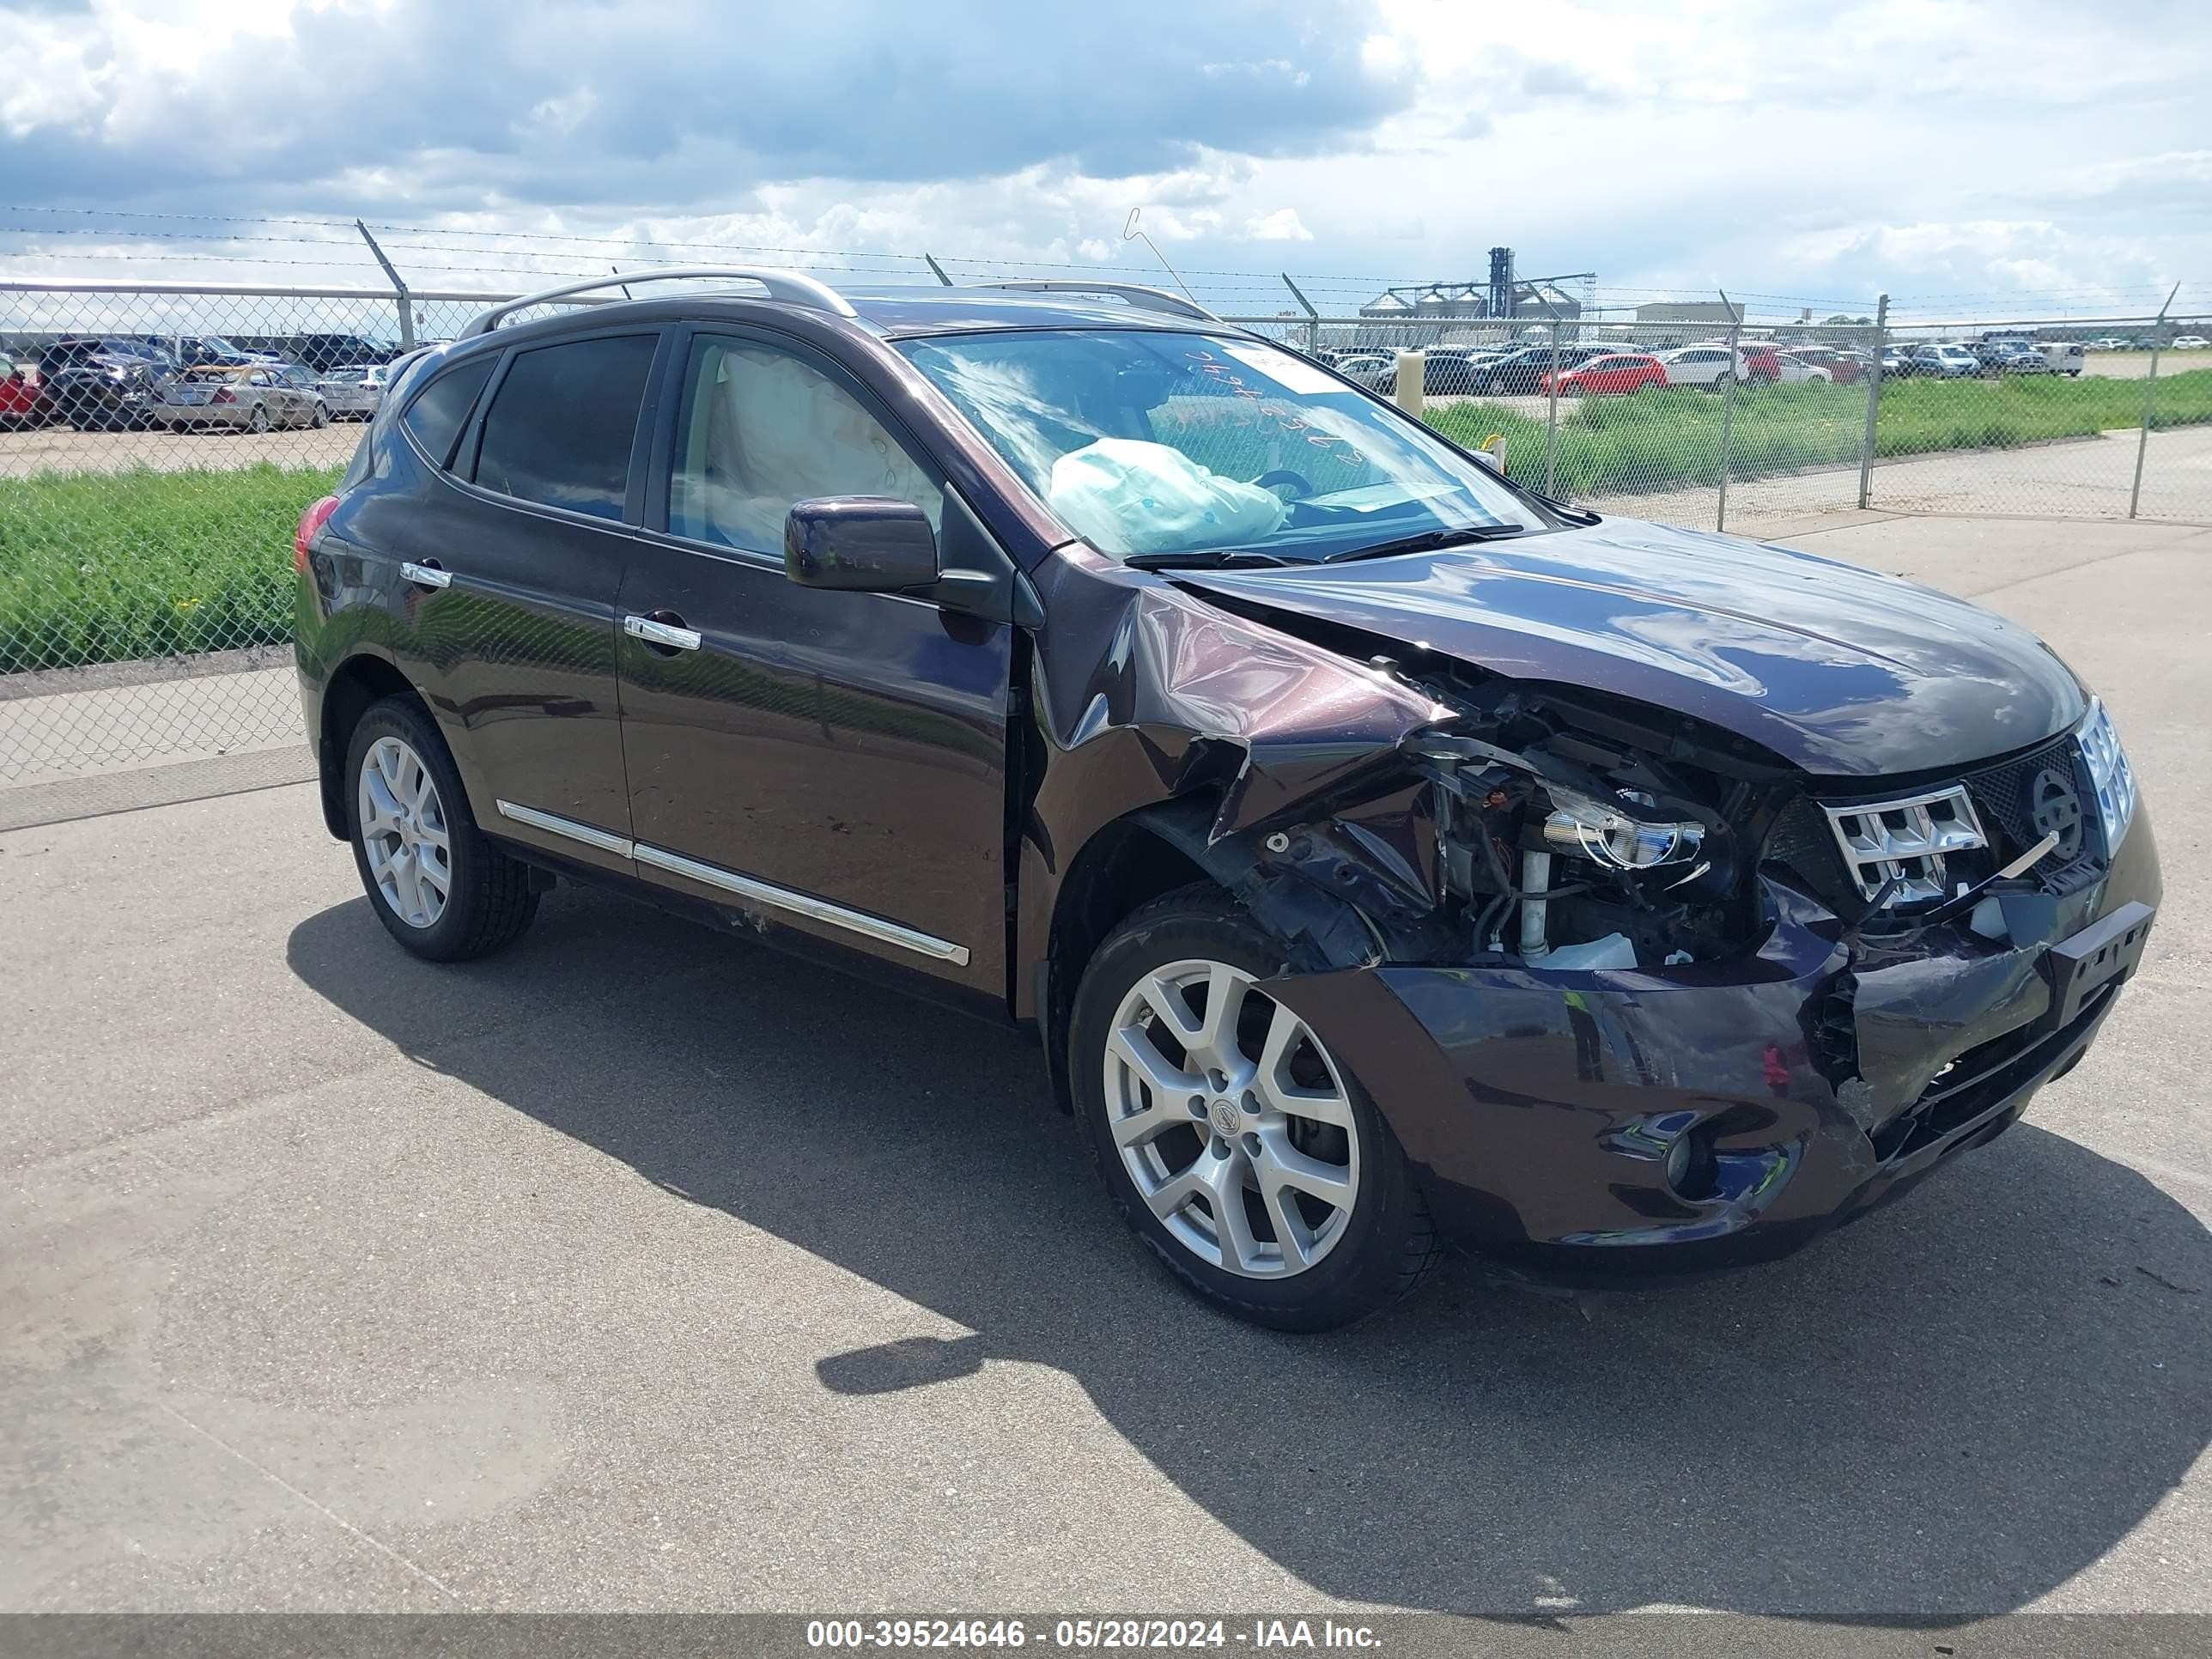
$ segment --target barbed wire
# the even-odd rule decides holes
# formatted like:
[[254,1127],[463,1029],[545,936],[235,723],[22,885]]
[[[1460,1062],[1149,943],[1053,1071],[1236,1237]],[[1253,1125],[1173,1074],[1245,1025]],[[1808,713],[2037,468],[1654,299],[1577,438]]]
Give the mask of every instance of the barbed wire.
[[[150,210],[18,204],[0,210],[12,216],[104,220],[104,224],[8,224],[0,237],[30,240],[106,238],[118,246],[15,247],[0,255],[10,259],[134,264],[245,264],[279,268],[351,268],[369,263],[366,248],[351,246],[354,220],[289,215],[225,215]],[[615,264],[635,267],[681,264],[688,251],[771,256],[799,270],[860,276],[902,277],[927,272],[931,254],[659,236],[364,221],[413,276],[591,276],[582,248],[617,250]],[[1892,319],[1904,324],[1934,309],[2066,313],[2088,306],[2118,307],[2137,297],[2165,303],[2172,283],[2133,283],[2032,289],[1960,289],[1891,295]],[[939,266],[960,274],[1066,272],[1168,285],[1170,276],[1135,263],[950,254],[936,257]],[[1487,288],[1483,277],[1427,279],[1311,272],[1287,274],[1321,308],[1341,308],[1383,291],[1437,286]],[[1179,266],[1176,273],[1218,300],[1282,301],[1284,272]],[[1697,303],[1719,295],[1704,288],[1608,284],[1587,289],[1591,311],[1619,311],[1643,303]],[[1731,289],[1729,298],[1747,307],[1798,307],[1831,314],[1871,315],[1875,297],[1786,294]],[[2184,281],[2175,299],[2176,314],[2198,308],[2200,295],[2212,295],[2212,282]],[[216,227],[208,230],[153,228],[166,225]],[[274,234],[286,229],[325,234]]]

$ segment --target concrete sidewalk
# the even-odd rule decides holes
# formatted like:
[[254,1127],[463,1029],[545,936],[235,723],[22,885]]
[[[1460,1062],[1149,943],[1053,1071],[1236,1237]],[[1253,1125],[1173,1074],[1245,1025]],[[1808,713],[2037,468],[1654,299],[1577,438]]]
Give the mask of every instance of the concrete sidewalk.
[[0,834],[11,977],[0,1085],[0,1609],[1417,1607],[1534,1616],[1662,1606],[1887,1617],[2041,1609],[2212,1609],[2212,899],[2200,854],[2212,840],[2212,532],[1900,519],[1807,534],[1807,547],[1967,592],[2049,636],[2112,702],[2155,817],[2169,889],[2147,965],[2085,1065],[2039,1097],[2027,1121],[1899,1204],[1786,1263],[1672,1291],[1565,1301],[1500,1290],[1462,1262],[1408,1304],[1353,1333],[1295,1340],[1227,1324],[1180,1296],[1113,1220],[1030,1049],[983,1028],[614,900],[563,888],[511,954],[455,969],[416,963],[382,934],[305,786]]

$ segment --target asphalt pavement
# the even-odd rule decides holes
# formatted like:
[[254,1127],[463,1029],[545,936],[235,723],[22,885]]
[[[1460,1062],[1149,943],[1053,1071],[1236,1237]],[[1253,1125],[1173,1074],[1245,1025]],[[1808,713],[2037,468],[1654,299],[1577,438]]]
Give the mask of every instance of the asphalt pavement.
[[1312,1608],[1359,1604],[1528,1615],[1688,1606],[1761,1613],[1954,1615],[2015,1609],[2212,1611],[2212,889],[2210,531],[1925,519],[1856,523],[1801,544],[1972,594],[2046,634],[2109,698],[2143,781],[2169,883],[2150,955],[2094,1052],[2013,1131],[1894,1206],[1789,1261],[1669,1292],[1564,1298],[1503,1287],[1458,1260],[1410,1303],[1350,1333],[1296,1340],[1231,1325],[1182,1297],[1113,1220],[1030,1048],[986,1028],[604,896],[563,888],[512,953],[460,969],[414,963],[378,927],[302,785],[0,834],[0,925],[9,966],[0,1097],[0,1609]]

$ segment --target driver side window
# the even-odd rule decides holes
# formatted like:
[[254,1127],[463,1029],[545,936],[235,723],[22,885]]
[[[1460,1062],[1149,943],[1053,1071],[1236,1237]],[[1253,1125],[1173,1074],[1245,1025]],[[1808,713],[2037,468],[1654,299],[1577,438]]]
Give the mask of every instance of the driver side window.
[[672,534],[715,544],[781,556],[785,520],[793,501],[825,495],[876,495],[906,501],[922,508],[934,531],[942,533],[943,494],[901,443],[843,384],[787,351],[752,341],[707,337],[693,343],[674,453],[667,526]]

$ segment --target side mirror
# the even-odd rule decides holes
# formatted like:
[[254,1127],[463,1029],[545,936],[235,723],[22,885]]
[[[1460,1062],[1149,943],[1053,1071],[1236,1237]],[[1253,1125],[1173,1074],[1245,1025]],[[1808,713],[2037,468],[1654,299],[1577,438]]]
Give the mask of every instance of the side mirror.
[[794,502],[785,522],[784,553],[787,577],[799,585],[822,589],[882,592],[933,586],[939,580],[940,565],[934,532],[921,507],[890,497],[857,495],[814,498]]

